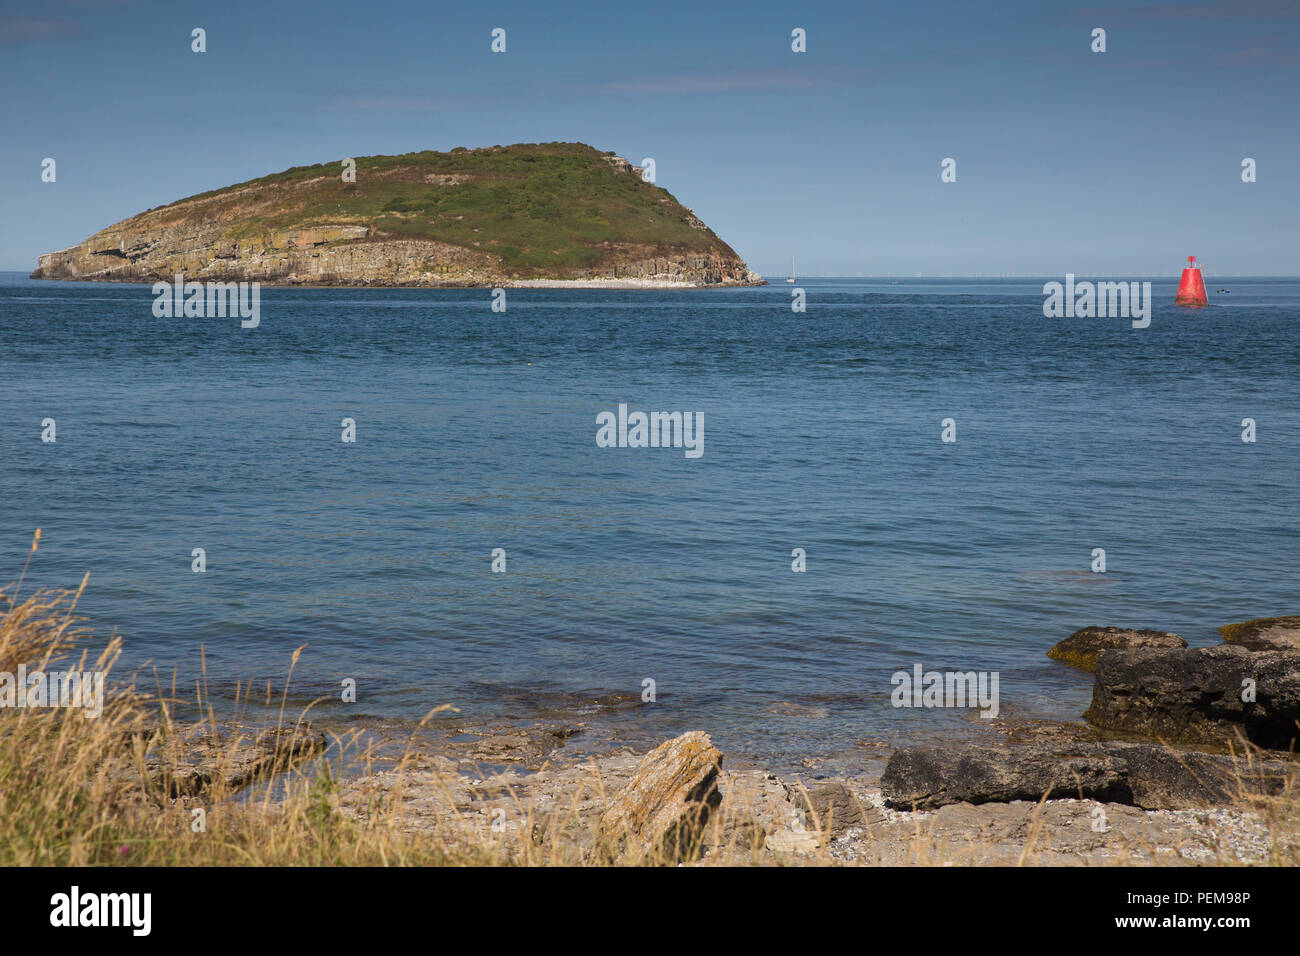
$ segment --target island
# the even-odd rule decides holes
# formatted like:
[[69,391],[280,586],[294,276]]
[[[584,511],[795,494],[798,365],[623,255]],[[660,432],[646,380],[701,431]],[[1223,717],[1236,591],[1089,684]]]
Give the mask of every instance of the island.
[[73,247],[41,255],[32,279],[138,282],[170,281],[179,273],[187,280],[312,286],[709,288],[766,284],[705,223],[626,159],[581,143],[554,142],[361,157],[295,168],[156,207],[101,230]]

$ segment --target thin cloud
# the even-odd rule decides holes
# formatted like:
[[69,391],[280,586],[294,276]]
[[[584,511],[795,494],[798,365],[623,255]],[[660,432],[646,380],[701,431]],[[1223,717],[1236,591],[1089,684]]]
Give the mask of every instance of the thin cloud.
[[1258,45],[1226,51],[1217,58],[1217,63],[1221,66],[1253,66],[1276,65],[1290,66],[1300,64],[1300,51],[1290,48],[1283,48],[1267,45]]
[[430,113],[443,112],[464,107],[464,101],[460,98],[453,100],[437,97],[400,94],[362,94],[340,94],[326,101],[325,108],[345,112],[385,112],[408,113]]
[[75,22],[61,19],[8,16],[0,16],[0,46],[12,46],[34,41],[69,35],[77,33],[79,28]]
[[1080,16],[1122,16],[1127,19],[1164,21],[1169,20],[1184,21],[1193,19],[1204,20],[1233,19],[1300,19],[1300,5],[1293,0],[1204,0],[1200,2],[1183,4],[1167,3],[1145,6],[1123,5],[1107,7],[1087,7],[1075,11]]
[[603,92],[639,95],[701,94],[789,89],[808,89],[816,84],[808,74],[783,71],[755,71],[723,74],[684,74],[617,81],[598,85],[597,89]]

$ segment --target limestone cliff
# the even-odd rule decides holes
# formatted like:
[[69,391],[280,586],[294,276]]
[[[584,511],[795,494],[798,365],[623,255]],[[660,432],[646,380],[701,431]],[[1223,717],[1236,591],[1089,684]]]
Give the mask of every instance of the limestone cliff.
[[187,280],[256,281],[273,284],[485,287],[558,281],[723,286],[763,284],[730,247],[665,190],[643,180],[639,166],[582,144],[548,143],[356,158],[354,178],[343,162],[294,169],[154,208],[103,230],[71,248],[42,255],[32,278],[153,282],[183,273]]

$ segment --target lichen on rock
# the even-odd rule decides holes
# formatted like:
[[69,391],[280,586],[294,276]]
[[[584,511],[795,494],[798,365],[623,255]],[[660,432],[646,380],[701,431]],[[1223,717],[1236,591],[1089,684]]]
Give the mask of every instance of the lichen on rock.
[[1185,640],[1176,634],[1148,629],[1136,630],[1109,626],[1105,627],[1089,626],[1074,632],[1051,648],[1047,653],[1048,657],[1090,672],[1095,671],[1100,654],[1105,650],[1138,647],[1185,648],[1187,644]]

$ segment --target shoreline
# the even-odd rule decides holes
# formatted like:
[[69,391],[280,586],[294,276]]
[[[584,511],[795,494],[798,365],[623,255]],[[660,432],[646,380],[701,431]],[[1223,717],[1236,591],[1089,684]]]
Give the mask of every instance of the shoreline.
[[701,289],[752,288],[770,285],[765,279],[759,282],[711,283],[678,282],[673,280],[600,278],[602,279],[527,279],[510,281],[503,287],[512,288],[554,288],[630,290],[641,289]]
[[[816,768],[778,773],[754,762],[735,763],[718,753],[715,772],[718,801],[701,820],[696,848],[663,863],[810,865],[1261,865],[1300,849],[1300,830],[1273,831],[1267,808],[1239,803],[1151,807],[1063,791],[1044,799],[956,800],[938,806],[908,807],[891,798],[890,782],[879,773],[823,774]],[[341,777],[334,807],[347,818],[363,823],[373,819],[377,800],[398,808],[392,821],[400,830],[424,838],[444,839],[526,863],[538,851],[568,863],[598,859],[609,816],[634,797],[657,756],[698,737],[711,749],[709,735],[691,731],[650,750],[612,744],[586,750],[580,729],[561,724],[469,728],[442,746],[408,750],[401,761]],[[1013,760],[1045,746],[1058,750],[1096,735],[1082,723],[1041,723],[1001,727],[1002,751]],[[621,862],[641,862],[661,851],[656,837],[617,851]],[[655,802],[690,806],[679,792],[656,792]]]
[[[96,700],[28,699],[0,709],[0,776],[15,782],[11,819],[0,819],[5,859],[104,863],[127,858],[144,865],[424,862],[505,865],[1300,865],[1300,614],[1223,624],[1219,646],[1192,648],[1174,632],[1093,626],[1073,632],[1044,653],[1062,666],[1093,675],[1092,703],[1079,720],[1032,719],[1011,700],[987,721],[968,697],[933,702],[971,716],[981,740],[943,733],[921,742],[859,741],[854,767],[789,754],[789,768],[728,758],[703,728],[661,736],[665,726],[641,718],[623,726],[623,741],[606,735],[586,693],[540,719],[469,715],[444,703],[416,723],[359,718],[331,722],[315,698],[289,705],[289,686],[303,646],[294,654],[279,699],[270,683],[231,717],[218,715],[205,683],[189,701],[107,680],[122,648],[114,639],[94,661]],[[73,656],[90,631],[67,629],[90,575],[76,591],[36,591],[0,618],[0,673],[14,673]],[[175,834],[211,826],[220,839],[176,841]],[[84,843],[64,839],[63,830],[88,834]],[[934,692],[954,684],[935,671]],[[86,657],[66,674],[86,674]]]
[[[227,283],[232,282],[256,283],[259,287],[295,289],[463,289],[489,290],[500,288],[645,290],[713,290],[763,287],[771,284],[766,280],[739,282],[702,283],[662,279],[625,279],[609,278],[587,279],[503,279],[497,282],[451,281],[434,284],[427,283],[366,281],[335,283],[294,281],[254,280],[205,276],[186,281]],[[33,273],[26,276],[30,280],[57,283],[108,283],[150,287],[157,282],[172,282],[174,277],[147,280],[131,278],[95,277],[50,277]]]
[[[954,740],[950,732],[900,747],[880,740],[858,769],[826,768],[820,759],[774,772],[770,762],[727,761],[704,730],[689,731],[646,750],[588,738],[585,722],[463,721],[405,756],[395,765],[344,779],[335,807],[362,822],[378,795],[395,798],[394,825],[415,834],[456,833],[456,840],[527,861],[535,845],[578,861],[736,863],[738,850],[747,862],[789,865],[851,864],[1030,865],[1255,865],[1294,862],[1300,852],[1300,816],[1294,807],[1300,780],[1294,727],[1300,704],[1291,687],[1300,671],[1300,616],[1253,620],[1221,628],[1224,645],[1190,649],[1176,633],[1096,627],[1079,630],[1054,646],[1047,656],[1094,675],[1093,701],[1083,718],[1071,721],[1026,719],[1010,714],[981,726],[985,740]],[[1242,673],[1258,679],[1258,712],[1232,706]],[[1200,689],[1226,693],[1207,707]],[[879,773],[864,769],[871,758],[884,764]],[[613,851],[609,845],[613,824],[621,828]]]

